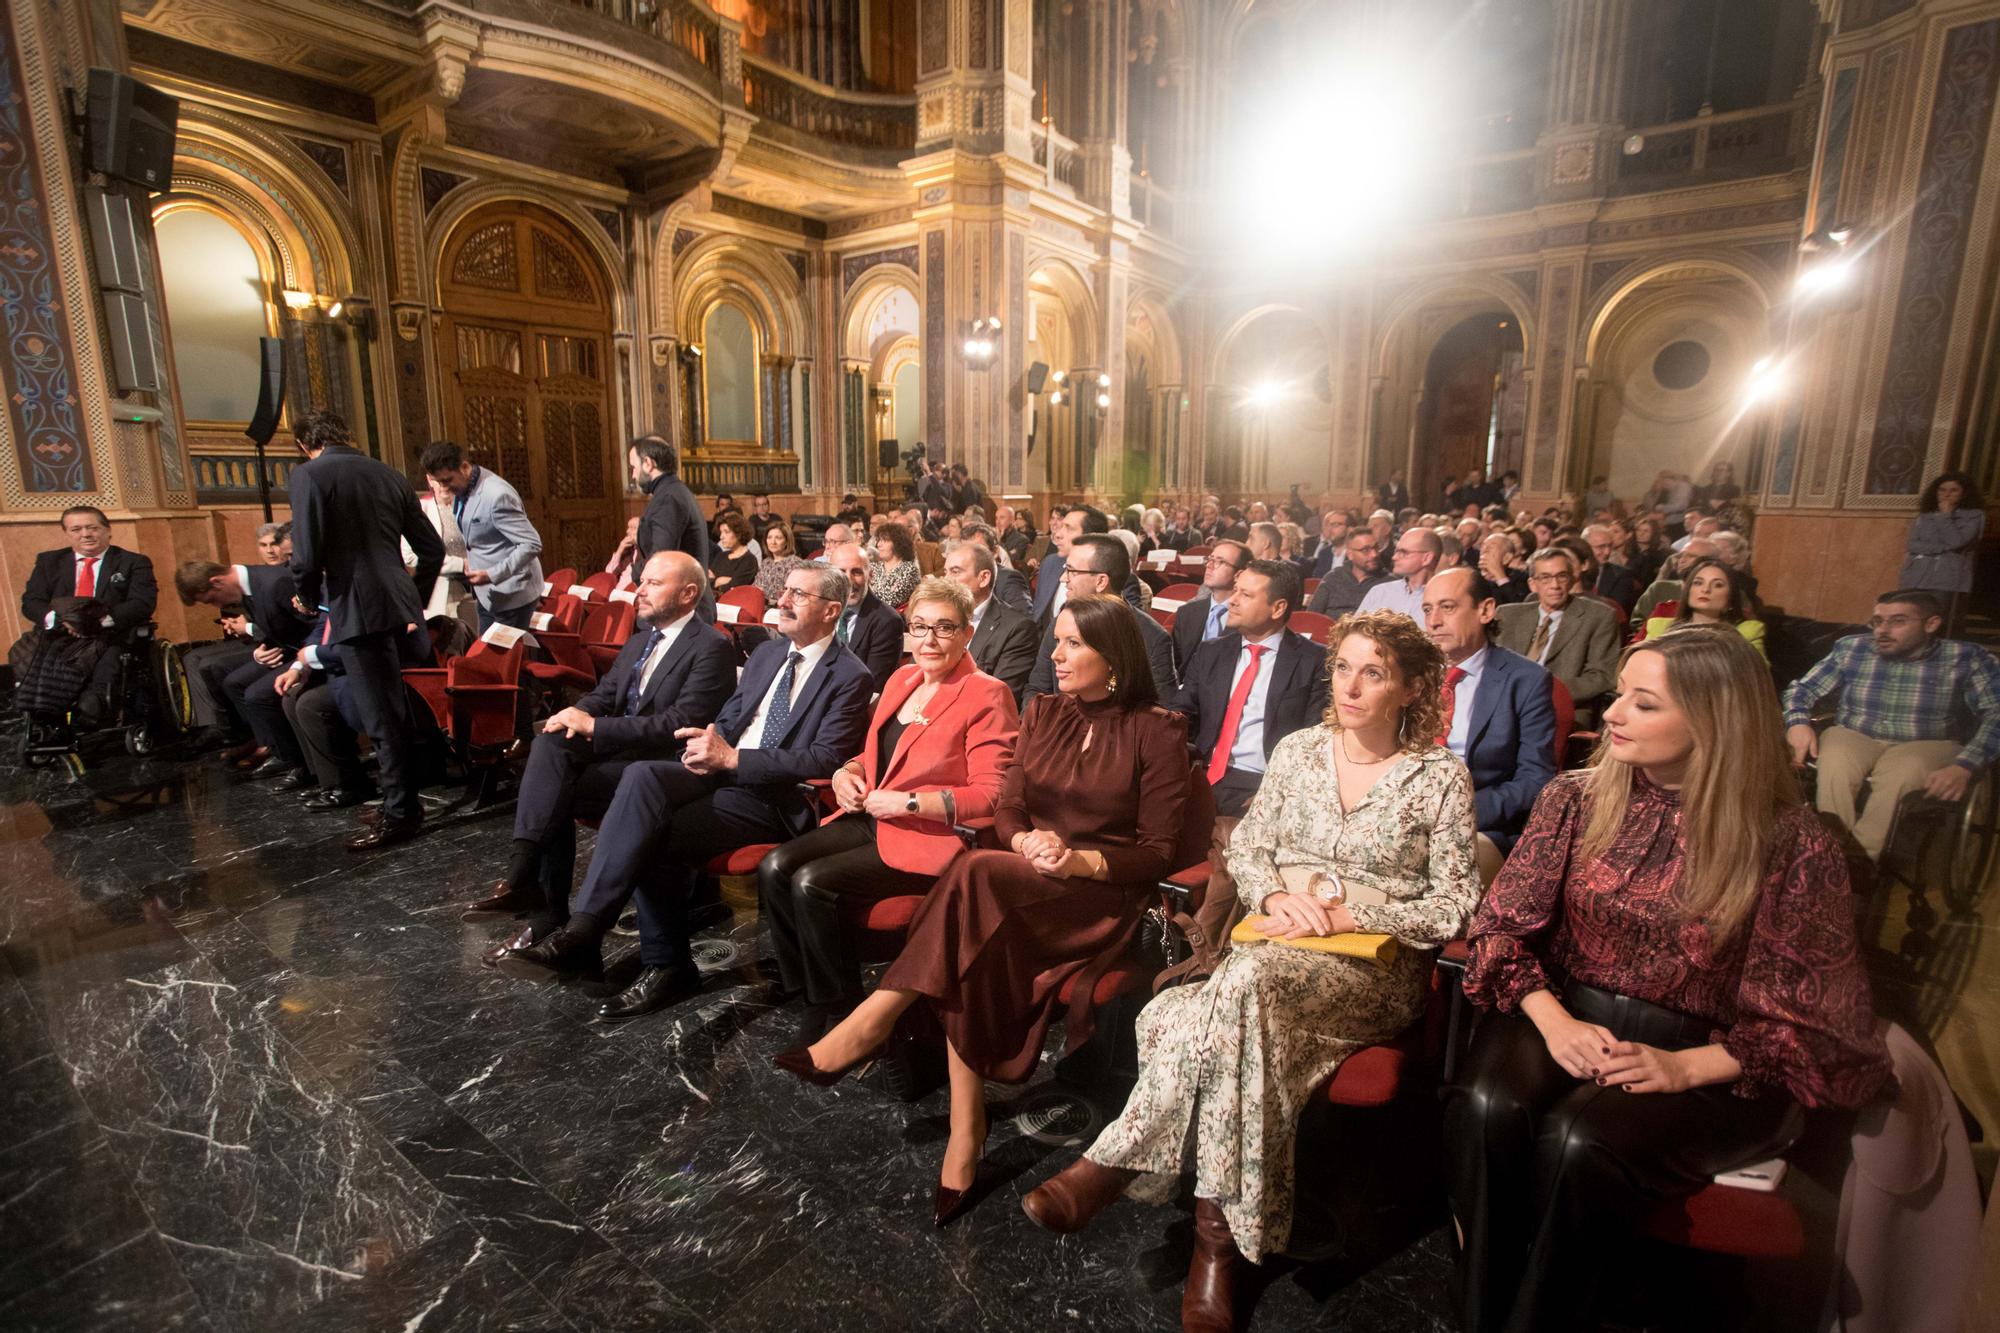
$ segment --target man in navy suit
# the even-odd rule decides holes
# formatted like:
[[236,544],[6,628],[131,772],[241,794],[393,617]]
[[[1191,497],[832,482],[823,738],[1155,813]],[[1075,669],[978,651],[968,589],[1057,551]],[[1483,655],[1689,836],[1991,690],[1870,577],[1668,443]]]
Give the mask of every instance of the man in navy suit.
[[[151,621],[159,594],[150,558],[110,544],[111,522],[100,508],[74,505],[63,511],[60,521],[69,548],[38,553],[20,603],[22,615],[37,629],[51,629],[57,624],[52,605],[58,599],[88,596],[103,604],[111,622],[108,627],[125,642]],[[103,653],[76,708],[87,721],[107,716],[118,659],[116,651]]]
[[608,808],[623,773],[637,761],[677,758],[685,745],[676,733],[710,724],[735,686],[734,653],[726,636],[701,623],[694,614],[707,585],[705,572],[686,552],[661,551],[644,563],[635,595],[639,627],[593,690],[547,719],[533,743],[520,786],[509,869],[490,896],[467,905],[460,918],[470,921],[531,916],[525,935],[509,942],[509,947],[524,946],[546,936],[567,919],[575,852],[575,819],[599,819]]
[[314,783],[305,755],[284,716],[281,699],[274,687],[277,678],[318,627],[317,618],[301,615],[295,605],[296,589],[290,569],[276,566],[223,565],[209,560],[186,561],[175,570],[174,584],[183,605],[244,606],[246,638],[256,645],[250,659],[221,676],[218,698],[240,723],[249,727],[265,757],[259,766],[249,770],[253,776],[277,777],[276,790],[296,790]]
[[1430,635],[1447,658],[1446,697],[1447,726],[1446,743],[1468,766],[1475,792],[1475,821],[1479,832],[1504,857],[1522,831],[1540,791],[1556,775],[1555,728],[1551,675],[1543,667],[1499,646],[1491,639],[1496,603],[1491,587],[1477,570],[1461,567],[1443,571],[1425,585],[1423,606]]
[[568,921],[542,941],[504,953],[495,964],[503,973],[545,980],[600,972],[602,939],[631,895],[638,894],[642,968],[630,988],[598,1009],[600,1020],[618,1021],[653,1011],[697,987],[687,909],[696,876],[707,860],[722,851],[755,843],[785,841],[812,826],[818,809],[808,781],[825,778],[863,748],[874,684],[865,666],[833,636],[847,601],[848,577],[838,570],[809,564],[791,570],[778,603],[780,635],[753,652],[734,695],[707,729],[681,728],[686,747],[679,761],[642,761],[627,768],[609,805],[584,887]]
[[1302,580],[1295,566],[1283,560],[1250,561],[1236,577],[1229,597],[1225,633],[1199,645],[1189,662],[1182,685],[1166,706],[1188,717],[1189,742],[1199,762],[1207,765],[1219,815],[1240,819],[1256,792],[1275,746],[1286,734],[1321,722],[1329,700],[1325,649],[1286,627],[1291,614],[1303,599]]
[[[1131,577],[1130,558],[1125,544],[1107,534],[1077,534],[1072,540],[1062,578],[1069,596],[1103,595],[1116,597]],[[1171,635],[1147,614],[1126,600],[1144,644],[1159,698],[1171,698],[1178,686]],[[1054,692],[1056,685],[1051,655],[1055,644],[1055,621],[1068,597],[1051,604],[1051,612],[1042,624],[1038,655],[1026,689],[1026,697]]]
[[868,590],[870,565],[858,546],[851,543],[835,548],[826,562],[843,573],[849,583],[849,601],[836,625],[836,637],[870,672],[875,693],[880,693],[901,662],[904,644],[903,617]]
[[[1215,543],[1206,559],[1203,572],[1203,595],[1187,602],[1175,612],[1172,633],[1177,667],[1184,675],[1200,644],[1221,637],[1225,632],[1230,600],[1238,573],[1250,563],[1248,548],[1240,542],[1225,540]],[[1293,609],[1303,609],[1295,605],[1287,607],[1287,616]]]
[[[296,796],[303,810],[327,812],[353,807],[374,799],[377,792],[361,761],[357,742],[363,726],[347,678],[342,645],[320,640],[331,626],[322,616],[319,630],[273,683],[286,721],[300,744],[317,782],[300,788]],[[400,668],[422,667],[432,662],[432,645],[427,625],[417,623],[395,638]],[[431,729],[428,714],[413,715],[413,724],[419,731]]]
[[[442,539],[420,508],[410,483],[398,472],[352,448],[344,419],[330,411],[315,411],[300,421],[294,437],[309,461],[292,469],[289,487],[293,526],[293,572],[301,614],[323,604],[332,624],[325,641],[342,645],[349,689],[367,734],[374,740],[385,797],[378,822],[346,842],[349,851],[367,851],[409,840],[421,830],[423,812],[411,759],[412,733],[398,643],[407,632],[424,622],[423,608],[444,558]],[[417,557],[414,578],[404,566],[401,551],[405,540]]]

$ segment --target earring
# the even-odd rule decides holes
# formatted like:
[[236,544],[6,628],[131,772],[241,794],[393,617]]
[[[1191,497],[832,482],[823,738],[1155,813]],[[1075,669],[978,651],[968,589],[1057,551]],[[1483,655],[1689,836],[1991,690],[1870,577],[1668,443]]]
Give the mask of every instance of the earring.
[[1109,676],[1108,689],[1110,693],[1116,695],[1118,688],[1118,679],[1114,670]]

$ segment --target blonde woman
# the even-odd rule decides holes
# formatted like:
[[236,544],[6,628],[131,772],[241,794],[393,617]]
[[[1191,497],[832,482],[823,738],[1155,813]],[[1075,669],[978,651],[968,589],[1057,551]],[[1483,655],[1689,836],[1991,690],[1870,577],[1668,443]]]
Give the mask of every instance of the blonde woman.
[[1459,1234],[1459,1324],[1466,1333],[1588,1328],[1598,1286],[1616,1278],[1624,1238],[1658,1199],[1697,1190],[1717,1173],[1778,1155],[1797,1137],[1800,1107],[1858,1107],[1881,1087],[1888,1071],[1853,930],[1851,894],[1843,852],[1799,797],[1768,668],[1740,635],[1684,627],[1626,649],[1595,765],[1551,783],[1473,922],[1465,994],[1486,1012],[1446,1109],[1446,1173]]
[[1184,1293],[1184,1324],[1205,1329],[1234,1327],[1234,1292],[1245,1258],[1255,1263],[1285,1247],[1293,1216],[1293,1133],[1306,1100],[1354,1051],[1400,1034],[1422,1011],[1433,950],[1460,933],[1479,899],[1471,784],[1464,765],[1435,739],[1445,731],[1440,700],[1446,662],[1427,634],[1399,612],[1347,616],[1335,629],[1328,710],[1322,723],[1281,739],[1249,811],[1233,832],[1227,860],[1245,908],[1272,919],[1265,932],[1289,939],[1364,931],[1393,935],[1400,946],[1389,965],[1272,942],[1233,947],[1206,983],[1164,991],[1138,1017],[1141,1076],[1123,1111],[1080,1160],[1025,1198],[1027,1213],[1050,1231],[1074,1232],[1131,1185],[1155,1202],[1173,1198],[1183,1172],[1194,1174],[1197,1246]]

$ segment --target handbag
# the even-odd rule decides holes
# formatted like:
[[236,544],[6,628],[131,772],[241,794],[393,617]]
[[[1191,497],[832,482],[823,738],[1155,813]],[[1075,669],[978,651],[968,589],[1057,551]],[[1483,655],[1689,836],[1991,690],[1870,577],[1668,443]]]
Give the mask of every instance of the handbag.
[[1231,944],[1246,945],[1268,943],[1305,949],[1316,952],[1363,959],[1385,969],[1395,961],[1400,948],[1399,942],[1391,934],[1352,932],[1331,936],[1310,936],[1292,939],[1278,938],[1264,934],[1262,927],[1271,919],[1261,915],[1246,917],[1230,933]]

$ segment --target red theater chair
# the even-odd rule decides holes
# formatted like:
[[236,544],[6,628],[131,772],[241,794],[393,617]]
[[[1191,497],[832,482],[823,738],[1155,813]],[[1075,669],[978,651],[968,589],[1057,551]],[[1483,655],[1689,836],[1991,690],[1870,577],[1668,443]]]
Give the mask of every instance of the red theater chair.
[[503,650],[483,640],[462,656],[449,659],[442,667],[407,669],[402,673],[405,683],[427,706],[467,774],[467,799],[482,807],[492,801],[505,753],[517,738],[520,675],[526,654],[526,638]]

